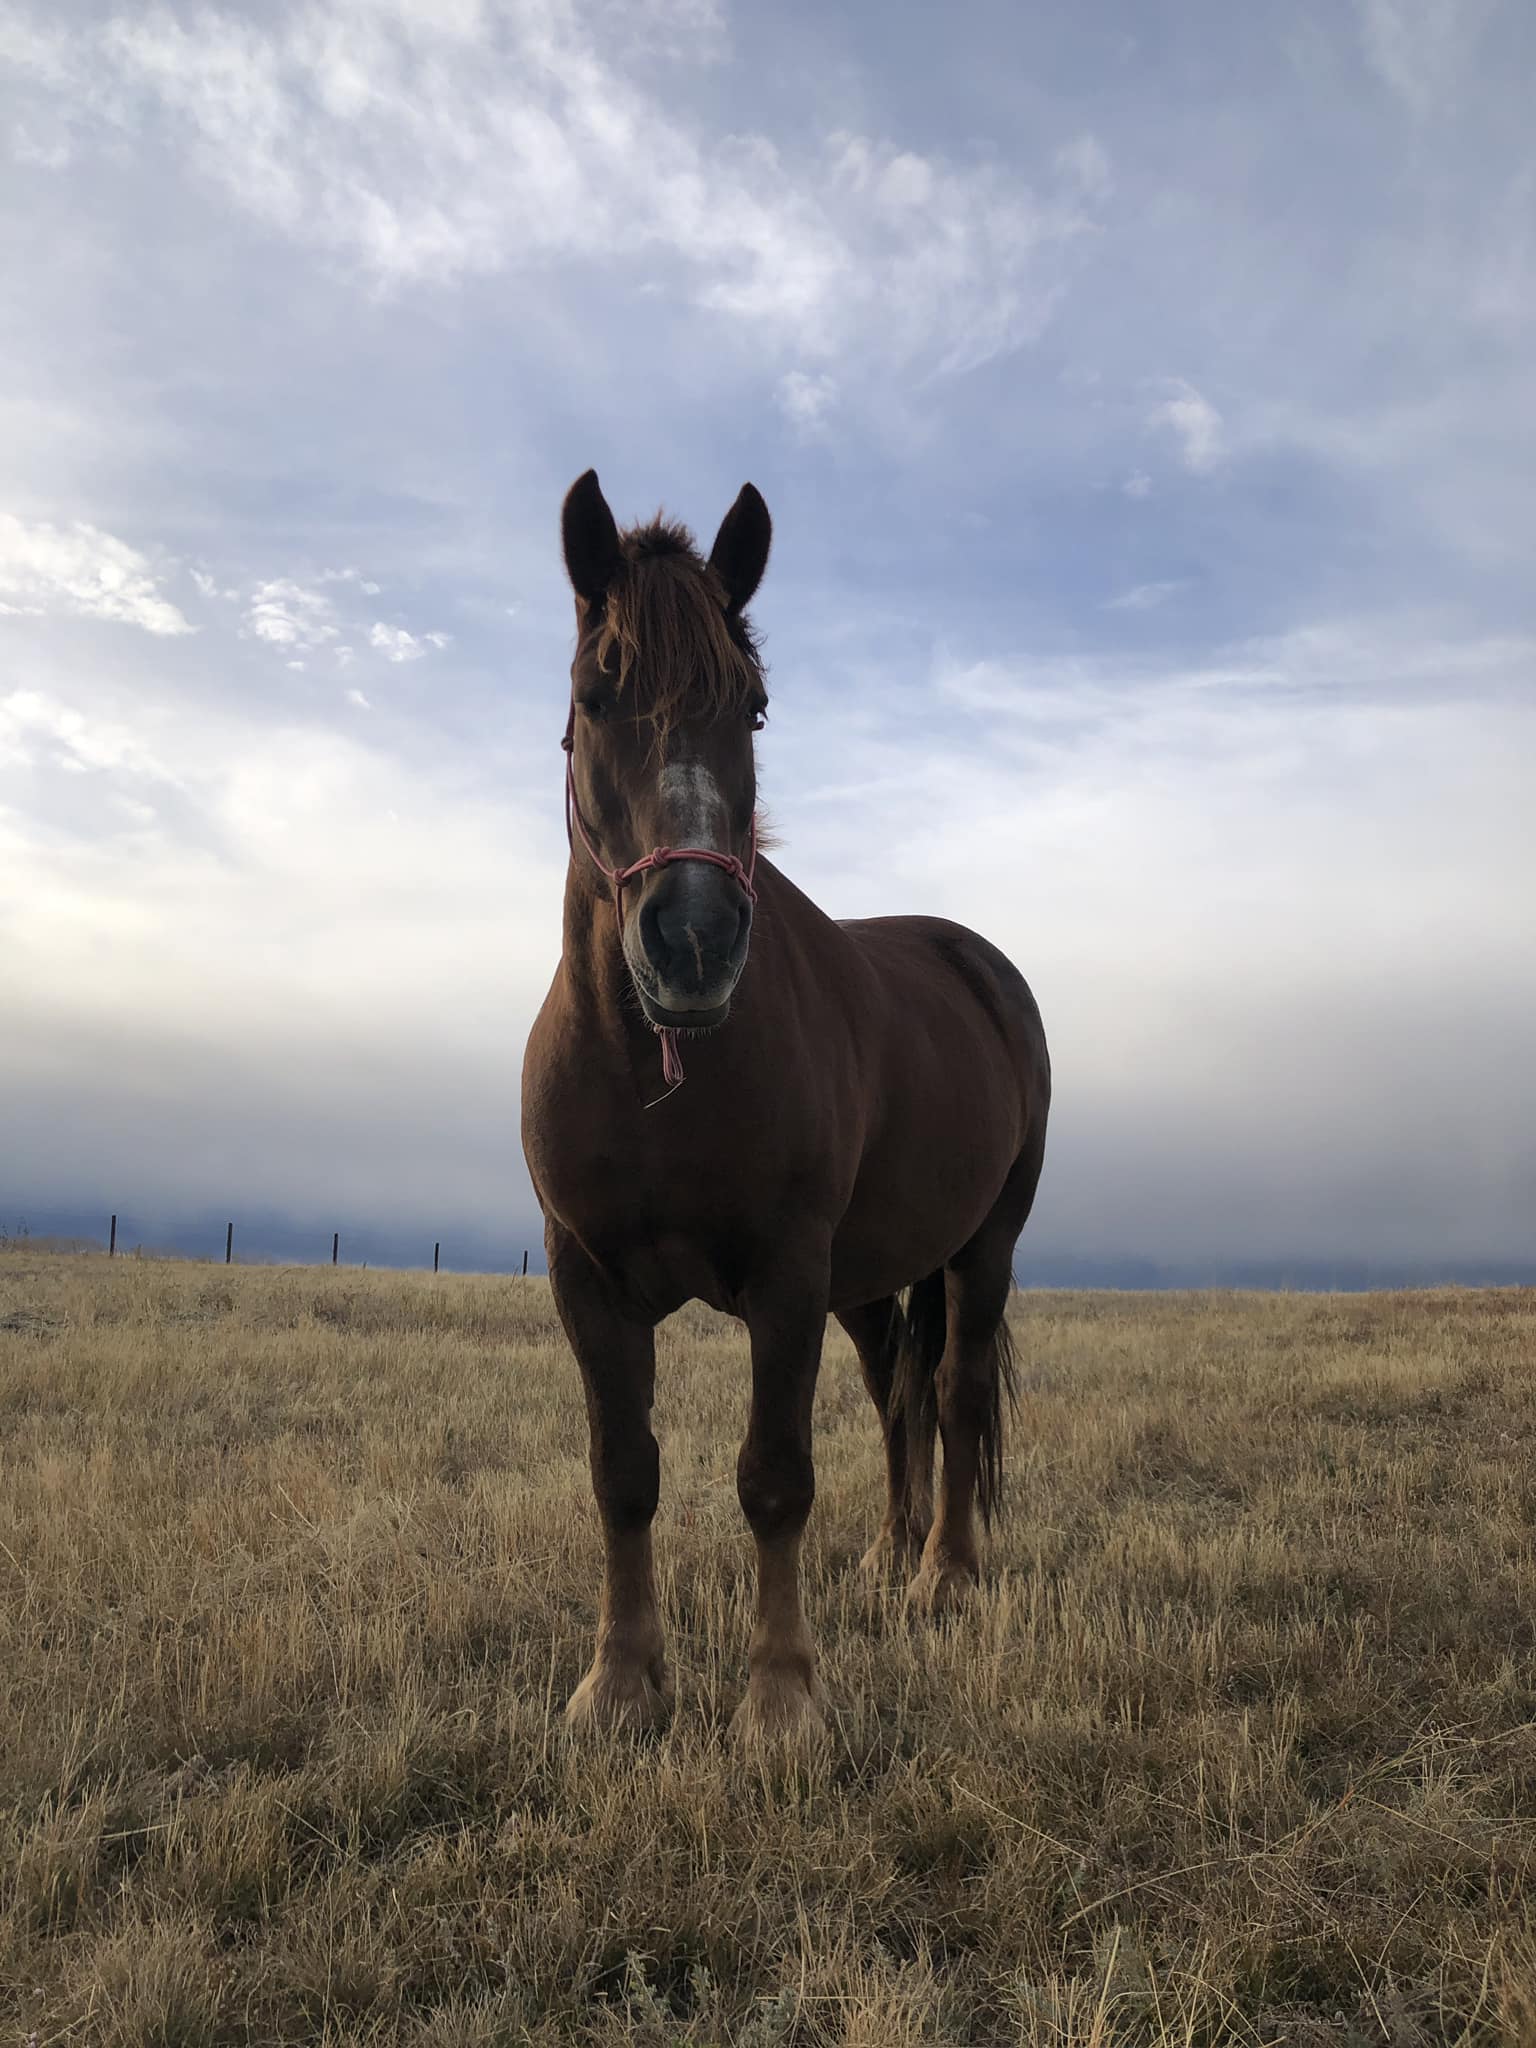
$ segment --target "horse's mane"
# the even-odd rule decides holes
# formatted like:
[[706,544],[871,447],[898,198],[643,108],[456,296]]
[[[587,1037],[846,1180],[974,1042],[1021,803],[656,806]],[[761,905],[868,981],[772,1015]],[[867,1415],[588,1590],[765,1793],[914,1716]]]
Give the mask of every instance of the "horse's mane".
[[760,703],[764,693],[763,668],[753,630],[742,614],[730,615],[724,582],[699,553],[689,529],[659,516],[651,523],[628,530],[621,537],[623,567],[610,585],[596,652],[601,668],[615,674],[621,692],[638,666],[643,668],[645,695],[643,710],[663,738],[686,709],[705,709],[716,716]]

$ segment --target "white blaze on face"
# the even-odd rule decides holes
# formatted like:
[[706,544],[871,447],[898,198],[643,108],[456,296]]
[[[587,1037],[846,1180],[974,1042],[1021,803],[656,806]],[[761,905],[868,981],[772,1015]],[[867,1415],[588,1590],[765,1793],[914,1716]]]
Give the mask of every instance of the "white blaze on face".
[[662,771],[659,790],[673,846],[701,848],[712,851],[727,851],[727,806],[711,771],[701,762],[686,758],[670,762]]

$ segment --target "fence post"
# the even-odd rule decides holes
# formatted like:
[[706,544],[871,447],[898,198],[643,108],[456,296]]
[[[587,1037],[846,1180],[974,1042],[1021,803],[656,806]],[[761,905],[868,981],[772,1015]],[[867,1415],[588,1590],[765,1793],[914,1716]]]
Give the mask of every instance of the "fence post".
[[433,1268],[434,1274],[438,1274],[439,1268],[440,1246],[440,1240],[434,1244],[434,1259]]
[[115,1257],[115,1250],[117,1230],[117,1217],[115,1213],[111,1216],[110,1226],[109,1249],[109,1257]]
[[522,1262],[522,1277],[527,1277],[529,1252],[525,1247]]
[[232,1263],[233,1224],[231,1220],[227,1225],[226,1246],[226,1265]]
[[333,1254],[332,1261],[334,1267],[339,1263],[339,1230],[333,1234]]

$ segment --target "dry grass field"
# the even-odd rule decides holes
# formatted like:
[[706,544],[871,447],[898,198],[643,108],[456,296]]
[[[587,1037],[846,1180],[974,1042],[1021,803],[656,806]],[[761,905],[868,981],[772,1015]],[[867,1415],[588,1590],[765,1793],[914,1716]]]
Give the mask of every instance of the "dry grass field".
[[919,1626],[856,1569],[879,1507],[877,1431],[841,1333],[828,1334],[808,1597],[837,1714],[827,1749],[805,1761],[737,1756],[722,1737],[744,1679],[749,1547],[733,1494],[747,1378],[736,1329],[700,1311],[666,1326],[658,1384],[666,1488],[657,1529],[680,1696],[674,1728],[656,1742],[573,1746],[558,1711],[589,1655],[598,1563],[579,1390],[542,1282],[0,1255],[0,2041],[11,2043],[851,2044],[1536,2043],[1536,1292],[1341,1297],[1022,1295],[1014,1308],[1024,1381],[1011,1447],[1011,1506],[984,1590],[959,1626]]

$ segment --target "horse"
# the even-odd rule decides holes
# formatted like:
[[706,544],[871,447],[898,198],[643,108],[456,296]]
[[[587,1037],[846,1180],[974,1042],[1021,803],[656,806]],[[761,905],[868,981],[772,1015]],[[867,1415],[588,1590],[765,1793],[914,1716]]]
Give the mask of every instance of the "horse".
[[[756,1546],[757,1598],[745,1693],[731,1723],[738,1740],[809,1738],[824,1728],[825,1697],[800,1594],[800,1546],[814,1496],[812,1403],[829,1312],[850,1336],[883,1429],[888,1505],[864,1566],[911,1571],[908,1606],[924,1615],[956,1608],[980,1576],[975,1512],[990,1527],[1001,1484],[1003,1400],[1013,1389],[1006,1311],[1014,1248],[1033,1203],[1044,1154],[1051,1076],[1041,1016],[1025,979],[1000,950],[967,928],[929,915],[833,922],[758,847],[754,737],[766,714],[765,670],[746,610],[765,572],[773,530],[762,496],[743,485],[705,560],[686,528],[662,519],[621,532],[591,469],[564,498],[561,541],[577,619],[565,748],[568,840],[561,957],[527,1043],[522,1083],[524,1152],[543,1216],[552,1297],[581,1374],[604,1559],[594,1657],[565,1710],[572,1727],[605,1732],[663,1724],[675,1704],[652,1561],[660,1459],[652,1424],[656,1325],[692,1298],[743,1321],[750,1347],[750,1415],[737,1466],[738,1498]],[[935,1430],[944,1454],[934,1503]]]

